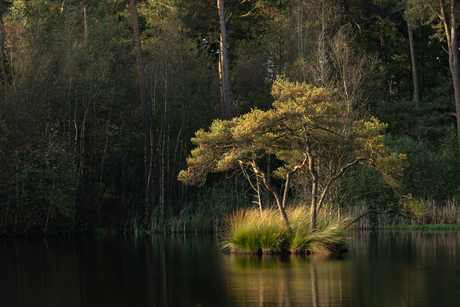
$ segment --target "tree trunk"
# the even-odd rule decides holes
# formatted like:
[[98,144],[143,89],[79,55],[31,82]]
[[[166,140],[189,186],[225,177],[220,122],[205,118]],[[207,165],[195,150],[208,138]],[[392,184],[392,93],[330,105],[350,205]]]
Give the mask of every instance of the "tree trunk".
[[305,158],[302,164],[300,165],[295,166],[292,171],[291,171],[286,175],[284,193],[282,202],[282,206],[284,210],[285,209],[287,201],[288,194],[290,182],[290,179],[293,174],[304,167],[307,161],[307,156],[305,156]]
[[240,160],[239,162],[240,164],[252,167],[255,174],[261,175],[262,178],[265,186],[274,195],[279,211],[289,233],[293,232],[292,231],[289,221],[284,209],[280,196],[276,190],[271,186],[268,179],[269,177],[266,173],[260,170],[255,162],[244,162]]
[[413,30],[411,26],[410,21],[407,21],[407,25],[409,38],[410,49],[412,64],[412,73],[413,75],[414,93],[417,110],[419,108],[421,100],[420,95],[419,82],[417,66],[417,63],[415,51],[415,44],[414,39]]
[[[417,111],[420,107],[421,98],[420,95],[419,80],[418,76],[417,63],[415,51],[415,44],[413,32],[410,21],[408,19],[407,24],[409,41],[410,47],[410,51],[412,63],[413,85],[414,83],[414,93],[416,105],[416,106]],[[421,137],[421,133],[419,125],[418,124],[417,130],[418,138],[420,141]]]
[[222,53],[222,49],[221,47],[222,45],[220,41],[219,53],[218,70],[219,70],[220,90],[221,100],[222,114],[225,118],[225,103],[224,86],[223,68]]
[[451,0],[451,12],[450,21],[449,19],[446,8],[445,0],[440,0],[441,14],[441,18],[444,24],[448,46],[449,56],[449,66],[451,73],[453,81],[454,93],[456,109],[457,127],[457,132],[458,146],[460,151],[460,68],[458,44],[458,33],[457,29],[458,25],[456,14],[456,0]]
[[303,67],[304,56],[303,35],[303,0],[298,0],[297,3],[297,28],[298,34],[297,32],[298,38],[298,55],[299,59],[302,63],[301,80],[299,81],[304,82],[305,82],[305,75]]
[[308,163],[308,167],[310,172],[312,176],[312,181],[311,204],[311,218],[310,216],[311,231],[313,234],[316,230],[316,224],[317,206],[318,190],[319,176],[317,170],[316,172],[315,163],[315,158],[312,154],[310,149],[308,147],[307,151]]
[[138,74],[138,79],[140,94],[141,106],[143,113],[143,122],[144,144],[145,179],[145,188],[146,192],[145,203],[145,219],[148,215],[148,208],[151,201],[151,183],[150,185],[152,174],[152,157],[150,131],[150,120],[146,94],[146,86],[144,68],[142,49],[141,44],[139,27],[137,10],[135,0],[129,0],[130,8],[132,13],[136,55]]
[[6,60],[4,48],[4,33],[5,35],[3,18],[2,14],[0,14],[0,23],[1,27],[0,32],[0,44],[1,62],[2,68],[5,86],[5,94],[8,95],[9,89],[9,81],[8,74],[6,68]]
[[162,134],[161,153],[161,174],[160,197],[160,202],[161,208],[160,213],[160,217],[163,221],[164,217],[165,207],[166,202],[165,201],[166,179],[166,171],[169,167],[167,166],[166,159],[166,146],[170,143],[166,141],[169,139],[169,124],[167,116],[168,112],[168,102],[167,98],[168,92],[168,75],[167,66],[166,64],[165,73],[165,78],[164,91],[165,89],[164,98],[164,107],[163,120],[162,131],[161,136]]
[[322,193],[321,194],[319,201],[317,201],[317,212],[321,210],[323,204],[326,196],[328,193],[330,188],[334,181],[341,177],[344,173],[346,171],[364,159],[360,158],[359,158],[343,167],[336,175],[330,178],[328,182],[324,188]]
[[218,10],[219,8],[220,24],[221,31],[220,36],[220,53],[219,57],[220,59],[221,81],[222,89],[221,94],[223,95],[222,99],[223,103],[223,115],[225,119],[231,119],[233,116],[233,101],[231,89],[230,69],[229,64],[228,51],[227,38],[226,27],[226,23],[224,11],[224,0],[217,0]]
[[84,37],[85,43],[87,42],[88,32],[88,21],[87,19],[88,7],[85,3],[83,7],[84,19],[83,23],[84,25]]

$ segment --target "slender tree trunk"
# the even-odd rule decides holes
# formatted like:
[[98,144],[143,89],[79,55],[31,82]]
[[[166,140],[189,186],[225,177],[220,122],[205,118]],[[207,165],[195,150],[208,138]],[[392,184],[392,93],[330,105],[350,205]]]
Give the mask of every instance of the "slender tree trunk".
[[3,16],[4,15],[0,14],[0,23],[1,27],[0,32],[0,44],[1,62],[2,68],[5,86],[5,91],[6,95],[8,95],[9,89],[9,81],[8,74],[6,68],[6,60],[4,48],[4,37],[5,33],[4,28]]
[[233,116],[233,101],[231,89],[230,69],[229,64],[226,26],[226,24],[224,9],[224,0],[217,0],[217,4],[219,11],[221,32],[220,37],[220,61],[221,79],[222,89],[221,94],[224,96],[222,97],[224,114],[223,115],[225,119],[231,119]]
[[[419,80],[417,66],[417,61],[415,51],[415,44],[413,32],[410,21],[408,19],[407,24],[408,32],[410,48],[410,51],[412,63],[412,73],[413,75],[414,93],[417,111],[420,107],[421,100],[420,93]],[[421,135],[420,127],[418,124],[417,131],[418,139],[420,140],[422,136]]]
[[291,173],[288,173],[286,176],[284,191],[283,196],[282,202],[282,206],[285,210],[286,206],[287,200],[289,188]]
[[308,165],[309,170],[311,175],[312,175],[312,181],[311,204],[311,218],[310,216],[311,231],[312,233],[316,231],[316,222],[317,210],[318,190],[319,176],[317,170],[316,172],[315,163],[315,158],[312,154],[310,149],[307,149]]
[[222,110],[222,114],[225,118],[225,113],[226,111],[225,106],[226,106],[225,102],[224,85],[223,66],[223,60],[222,53],[223,55],[222,48],[222,43],[220,40],[219,55],[218,67],[219,73],[220,86],[221,104]]
[[330,178],[328,182],[325,186],[318,201],[317,202],[317,211],[318,213],[321,209],[327,194],[328,194],[330,188],[334,182],[336,180],[341,177],[344,173],[346,171],[364,159],[359,158],[343,167],[336,175]]
[[242,165],[244,165],[252,167],[255,174],[257,175],[261,175],[263,182],[266,187],[274,196],[283,221],[284,222],[289,233],[293,232],[292,231],[289,221],[283,206],[281,198],[277,191],[271,186],[268,180],[269,176],[264,172],[260,170],[255,162],[244,162],[240,160],[239,163]]
[[168,92],[167,86],[168,78],[167,66],[165,69],[165,82],[164,86],[165,90],[164,99],[164,106],[162,134],[161,155],[161,175],[160,198],[161,212],[160,216],[163,220],[165,209],[165,200],[166,178],[166,171],[167,167],[165,159],[166,155],[167,134],[169,133],[168,128],[169,125],[167,116],[168,110],[168,102],[167,98]]
[[[83,221],[88,221],[87,213],[88,211],[88,201],[87,203],[88,198],[85,194],[86,185],[86,181],[84,177],[85,171],[85,162],[86,164],[85,157],[86,153],[85,152],[85,135],[86,131],[87,115],[88,115],[90,102],[89,101],[85,107],[85,110],[82,123],[81,124],[81,128],[79,133],[80,149],[79,156],[79,160],[78,177],[76,191],[76,197],[75,202],[77,202],[77,197],[80,196],[83,200],[81,207],[80,215],[83,219]],[[83,222],[81,226],[83,231],[86,226]],[[75,124],[76,128],[77,126],[76,122]]]
[[321,32],[320,41],[321,39],[320,46],[320,53],[321,59],[320,57],[321,77],[321,84],[325,84],[325,65],[324,65],[326,61],[326,25],[324,9],[325,3],[324,5],[324,0],[322,0],[321,3]]
[[[419,72],[419,84],[421,96],[420,99],[422,100],[425,87],[425,80],[424,76],[425,66],[425,61],[424,48],[420,48],[420,53]],[[422,45],[424,45],[425,37],[423,29],[423,27],[419,28]]]
[[298,38],[298,55],[299,59],[302,63],[301,80],[299,81],[304,82],[305,80],[305,73],[303,67],[304,54],[303,37],[303,0],[298,0],[297,3],[297,28],[298,34],[297,32]]
[[298,40],[298,53],[299,59],[303,60],[304,56],[303,51],[303,0],[298,0],[297,3],[297,14]]
[[441,18],[444,24],[448,46],[449,56],[449,66],[451,73],[453,81],[454,93],[456,109],[457,128],[457,132],[458,146],[460,151],[460,63],[458,45],[458,33],[457,29],[458,25],[456,14],[456,0],[451,0],[451,11],[450,20],[447,12],[446,7],[445,0],[440,0],[441,14]]
[[411,26],[410,21],[407,21],[407,25],[409,38],[410,49],[412,64],[413,83],[414,85],[414,93],[416,104],[416,108],[418,109],[420,105],[421,100],[420,95],[419,82],[417,66],[417,63],[415,51],[415,44],[414,39],[413,30]]
[[143,113],[143,122],[144,144],[145,179],[145,189],[146,193],[145,200],[145,213],[144,217],[147,218],[148,214],[148,208],[151,201],[151,183],[150,185],[152,174],[152,156],[150,132],[150,118],[147,104],[146,89],[146,85],[142,50],[140,36],[138,17],[135,0],[129,0],[131,10],[133,19],[134,38],[135,40],[136,55],[138,74],[138,79],[140,94],[141,106]]
[[290,179],[293,174],[304,167],[307,161],[307,156],[305,156],[305,158],[302,164],[300,165],[295,166],[292,171],[289,172],[286,176],[284,192],[282,203],[283,210],[284,209],[285,209],[287,201],[288,194],[290,182]]
[[83,7],[84,19],[83,23],[84,25],[84,37],[85,43],[87,42],[88,32],[88,21],[87,17],[88,13],[88,7],[85,3]]

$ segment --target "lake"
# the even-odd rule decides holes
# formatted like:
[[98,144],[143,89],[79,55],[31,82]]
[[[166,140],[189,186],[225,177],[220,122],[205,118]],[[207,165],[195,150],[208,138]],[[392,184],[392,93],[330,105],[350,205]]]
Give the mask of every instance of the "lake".
[[350,232],[349,252],[333,256],[316,255],[304,256],[236,256],[222,253],[217,250],[215,235],[161,235],[86,237],[57,237],[34,239],[0,239],[0,306],[68,307],[79,306],[276,306],[460,306],[460,233],[384,232]]

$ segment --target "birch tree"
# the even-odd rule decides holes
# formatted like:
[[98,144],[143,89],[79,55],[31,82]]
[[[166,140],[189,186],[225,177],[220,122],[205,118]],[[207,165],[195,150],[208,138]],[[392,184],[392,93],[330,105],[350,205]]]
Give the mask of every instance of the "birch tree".
[[5,87],[5,94],[8,95],[9,89],[9,79],[7,70],[6,65],[6,60],[4,44],[5,38],[5,28],[3,18],[3,16],[8,9],[12,4],[12,2],[3,0],[1,1],[0,2],[0,55],[2,68]]
[[137,9],[135,0],[129,0],[133,20],[134,38],[136,51],[136,55],[138,75],[138,79],[143,120],[144,146],[145,179],[145,191],[146,195],[145,200],[145,218],[147,218],[147,212],[151,199],[150,190],[151,192],[152,168],[152,155],[150,131],[150,121],[149,110],[147,105],[146,88],[144,69],[144,63],[141,44]]

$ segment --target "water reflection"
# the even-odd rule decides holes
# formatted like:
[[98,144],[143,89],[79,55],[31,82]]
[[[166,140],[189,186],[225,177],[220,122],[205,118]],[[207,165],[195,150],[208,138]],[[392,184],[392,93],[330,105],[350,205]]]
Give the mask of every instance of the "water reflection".
[[268,256],[238,256],[232,255],[226,259],[229,272],[228,276],[230,279],[229,284],[233,292],[233,296],[245,302],[254,302],[249,306],[334,306],[336,302],[340,302],[340,297],[343,290],[342,279],[340,278],[341,270],[342,256]]
[[356,232],[349,246],[349,252],[338,256],[239,256],[219,253],[214,236],[178,235],[135,236],[95,238],[91,237],[24,240],[0,239],[0,306],[158,306],[434,306],[460,306],[460,233],[430,234],[426,233]]

